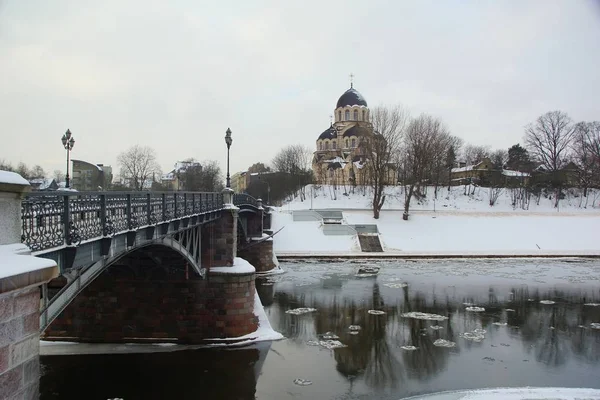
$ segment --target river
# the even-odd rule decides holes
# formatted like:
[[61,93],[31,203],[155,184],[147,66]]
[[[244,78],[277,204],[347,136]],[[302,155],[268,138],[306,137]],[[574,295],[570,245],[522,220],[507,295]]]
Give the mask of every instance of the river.
[[[257,281],[257,289],[273,328],[286,336],[282,341],[262,343],[242,349],[187,349],[179,351],[164,347],[158,352],[137,353],[136,347],[119,345],[119,354],[85,354],[95,345],[82,345],[68,355],[42,355],[41,399],[262,399],[398,399],[411,395],[458,389],[528,386],[541,387],[555,386],[600,388],[600,262],[580,259],[552,260],[459,260],[359,262],[344,261],[323,263],[312,261],[285,262],[282,266],[286,273]],[[367,264],[381,268],[376,275],[357,274],[358,268]]]

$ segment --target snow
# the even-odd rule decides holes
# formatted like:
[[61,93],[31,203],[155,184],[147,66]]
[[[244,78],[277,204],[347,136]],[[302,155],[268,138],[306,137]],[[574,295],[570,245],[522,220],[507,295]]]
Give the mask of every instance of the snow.
[[13,184],[27,186],[29,186],[29,182],[20,175],[14,172],[0,170],[0,183]]
[[600,390],[596,389],[580,388],[533,388],[525,387],[523,388],[500,388],[475,390],[453,391],[422,395],[407,398],[404,400],[527,400],[542,400],[546,399],[559,400],[574,400],[578,399],[595,400],[600,400]]
[[521,177],[529,177],[530,175],[529,173],[525,172],[510,170],[502,170],[502,175],[506,176]]
[[[401,187],[387,188],[388,195],[379,219],[374,220],[369,209],[370,197],[368,192],[365,196],[356,187],[356,193],[345,196],[339,187],[334,201],[332,187],[307,187],[308,200],[302,201],[296,200],[272,211],[272,226],[274,231],[283,228],[274,238],[274,251],[279,256],[374,256],[381,255],[428,256],[432,255],[509,256],[587,256],[600,254],[600,243],[597,239],[600,226],[600,193],[590,193],[587,208],[579,207],[586,202],[575,193],[568,193],[565,199],[561,200],[559,209],[554,208],[554,199],[541,197],[538,205],[532,200],[529,210],[512,209],[509,190],[505,190],[493,207],[489,206],[489,190],[476,187],[473,196],[464,195],[464,186],[453,187],[449,194],[446,188],[440,190],[433,212],[434,202],[431,198],[411,205],[409,221],[402,221],[403,195]],[[310,209],[312,203],[312,209],[330,209],[343,211],[343,223],[351,225],[377,224],[384,253],[362,253],[356,235],[324,236],[321,221],[293,221],[292,210]],[[429,197],[434,194],[430,188]]]
[[12,244],[8,245],[0,245],[0,279],[48,268],[56,267],[55,261],[49,259],[32,256],[29,248],[23,244]]
[[255,272],[255,267],[251,265],[248,261],[238,257],[234,259],[233,265],[229,267],[214,267],[210,268],[210,272],[214,273],[214,272],[218,273],[229,274],[246,274]]

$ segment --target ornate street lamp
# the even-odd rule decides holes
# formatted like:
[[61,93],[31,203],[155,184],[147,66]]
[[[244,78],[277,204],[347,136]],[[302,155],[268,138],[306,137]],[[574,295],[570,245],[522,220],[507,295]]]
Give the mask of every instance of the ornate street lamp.
[[225,139],[225,140],[227,147],[227,167],[226,184],[226,188],[230,188],[230,178],[229,157],[229,151],[232,143],[231,130],[228,128],[226,132]]
[[70,160],[70,151],[73,149],[75,141],[69,129],[68,128],[65,134],[64,133],[61,139],[63,146],[66,150],[67,154],[67,167],[65,187],[70,188],[69,166]]

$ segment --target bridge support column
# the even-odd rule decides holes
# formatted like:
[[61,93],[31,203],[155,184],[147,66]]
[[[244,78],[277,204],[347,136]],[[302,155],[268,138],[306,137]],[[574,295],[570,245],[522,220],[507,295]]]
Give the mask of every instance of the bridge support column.
[[0,244],[0,399],[37,399],[39,394],[39,333],[40,311],[40,293],[39,286],[58,276],[58,268],[54,261],[31,256],[30,250],[24,245],[20,244],[21,198],[29,188],[29,184],[20,175],[4,171],[0,171]]

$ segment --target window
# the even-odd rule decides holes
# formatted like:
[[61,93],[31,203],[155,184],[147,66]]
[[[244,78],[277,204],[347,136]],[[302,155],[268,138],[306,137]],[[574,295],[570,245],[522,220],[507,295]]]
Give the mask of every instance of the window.
[[320,142],[319,145],[319,150],[323,150],[323,142]]
[[354,115],[354,120],[358,120],[358,111],[356,110],[354,110],[353,117]]
[[334,141],[336,140],[332,141],[332,149],[334,149],[335,151],[336,147],[336,141]]
[[345,139],[345,147],[348,148],[348,139]]
[[365,110],[363,110],[362,113],[362,120],[365,121]]
[[347,110],[345,112],[345,118],[346,122],[348,120],[350,120],[350,112],[351,111]]
[[326,150],[329,150],[329,142],[326,142],[325,145]]
[[329,172],[329,177],[332,178],[334,177],[334,173],[333,169],[330,169]]
[[341,111],[338,111],[338,121],[341,121]]
[[356,140],[357,139],[353,138],[351,140],[351,146],[352,148],[356,147]]

